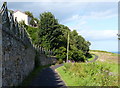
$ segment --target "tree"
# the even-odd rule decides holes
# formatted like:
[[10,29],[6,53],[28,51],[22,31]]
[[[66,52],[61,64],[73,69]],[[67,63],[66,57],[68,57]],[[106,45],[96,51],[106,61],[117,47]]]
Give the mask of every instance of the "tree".
[[45,12],[41,14],[40,15],[40,20],[38,26],[39,24],[39,30],[38,34],[39,38],[39,44],[43,47],[47,49],[51,49],[55,51],[55,54],[57,58],[61,59],[66,60],[66,56],[67,50],[66,52],[67,44],[67,37],[69,32],[70,36],[70,40],[69,43],[70,41],[69,48],[69,59],[75,60],[76,61],[80,61],[84,62],[85,61],[85,57],[88,56],[89,49],[90,43],[90,42],[85,40],[82,36],[78,34],[76,30],[71,31],[67,26],[63,25],[58,23],[58,21],[55,17],[51,12]]
[[85,62],[85,57],[82,51],[80,50],[76,51],[73,51],[72,59],[77,62],[82,61],[80,62]]
[[56,55],[57,59],[67,60],[66,59],[66,48],[64,47],[60,47],[60,48],[55,50]]
[[30,21],[30,25],[32,26],[36,26],[36,24],[34,20],[34,19],[33,17]]
[[36,18],[33,19],[35,20],[38,25],[39,21],[37,18]]
[[34,18],[33,14],[29,11],[25,11],[24,13],[29,16],[29,17]]
[[60,27],[58,23],[57,19],[55,19],[54,15],[50,12],[45,12],[41,14],[40,15],[40,22],[39,27],[40,29],[39,34],[40,40],[40,44],[43,45],[42,43],[44,43],[43,39],[42,38],[46,37],[45,41],[48,41],[50,44],[50,49],[56,48],[54,49],[56,49],[58,44],[57,39],[58,41],[58,37],[61,37],[58,35],[61,35],[61,30],[59,30]]

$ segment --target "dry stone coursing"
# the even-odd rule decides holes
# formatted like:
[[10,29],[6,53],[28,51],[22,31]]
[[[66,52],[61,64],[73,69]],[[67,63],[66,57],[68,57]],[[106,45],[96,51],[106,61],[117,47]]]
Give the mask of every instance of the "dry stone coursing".
[[13,19],[12,14],[8,15],[8,12],[6,3],[4,3],[0,11],[0,43],[0,61],[0,66],[2,66],[0,71],[1,71],[0,77],[3,78],[0,81],[1,85],[4,86],[16,86],[21,83],[26,76],[32,71],[34,67],[35,51],[27,34],[24,28],[20,26],[17,22],[13,21]]
[[2,87],[2,25],[0,25],[0,88]]
[[34,67],[34,63],[35,53],[32,47],[25,48],[25,46],[19,41],[15,39],[11,36],[6,34],[7,33],[3,31],[2,34],[2,49],[3,53],[2,60],[2,65],[3,73],[2,71],[3,75],[2,74],[3,81],[2,79],[3,86],[9,85],[10,86],[16,85],[20,83],[21,83],[25,76],[27,76],[29,73]]
[[56,58],[52,57],[48,57],[43,54],[39,54],[39,59],[40,63],[39,61],[40,65],[44,65],[42,66],[50,64],[55,64],[57,62]]

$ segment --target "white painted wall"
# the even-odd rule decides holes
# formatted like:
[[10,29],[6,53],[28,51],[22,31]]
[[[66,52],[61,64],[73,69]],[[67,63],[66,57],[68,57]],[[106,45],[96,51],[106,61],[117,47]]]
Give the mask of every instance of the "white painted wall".
[[28,16],[28,25],[30,25],[31,17]]
[[28,20],[28,15],[24,14],[23,12],[17,11],[14,13],[13,12],[14,19],[14,21],[16,16],[17,18],[18,23],[19,22],[23,20],[24,22],[25,20],[25,24],[28,25],[29,25],[29,20],[28,22],[29,18]]

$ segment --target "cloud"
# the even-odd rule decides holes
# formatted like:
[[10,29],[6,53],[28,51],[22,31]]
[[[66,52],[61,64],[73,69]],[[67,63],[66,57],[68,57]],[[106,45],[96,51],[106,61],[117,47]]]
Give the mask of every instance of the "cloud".
[[[107,29],[111,28],[107,25],[111,25],[112,29],[115,29],[116,31],[116,28],[112,28],[116,25],[114,23],[112,24],[111,22],[115,21],[111,19],[117,19],[118,15],[117,17],[117,12],[118,11],[114,12],[114,9],[106,9],[108,10],[98,11],[97,12],[95,11],[89,12],[89,14],[82,15],[78,14],[76,14],[62,21],[62,23],[69,27],[72,31],[74,29],[78,31],[80,30],[84,30],[82,29],[87,30],[84,32],[86,32],[91,29],[95,29],[90,31],[96,33],[94,32],[95,30],[97,34],[98,32],[100,29],[101,28],[97,28],[101,26],[102,31],[103,29]],[[108,33],[111,33],[111,31],[109,32],[108,30]],[[107,32],[105,31],[107,30],[103,31],[103,32]],[[106,21],[109,20],[108,22]],[[117,23],[116,26],[117,28]]]
[[116,40],[117,39],[117,35],[118,31],[116,30],[82,30],[78,31],[80,35],[84,36],[87,40],[92,41],[103,41]]
[[[71,30],[76,29],[80,35],[82,35],[86,39],[90,41],[103,41],[116,40],[118,36],[117,37],[118,31],[115,27],[115,29],[108,30],[104,29],[103,30],[104,26],[100,28],[103,28],[100,30],[95,29],[96,27],[94,29],[90,29],[92,28],[86,24],[89,24],[88,21],[90,19],[94,20],[95,19],[99,20],[97,22],[102,19],[108,19],[113,17],[113,18],[117,16],[115,14],[114,16],[111,12],[113,11],[105,11],[102,15],[100,11],[100,15],[99,13],[92,12],[91,14],[97,14],[93,16],[95,17],[91,16],[93,15],[87,16],[86,17],[84,16],[75,15],[71,17],[72,18],[66,20],[66,22],[73,22],[75,23],[67,24]],[[91,24],[94,25],[96,24]]]
[[24,11],[28,10],[26,11],[30,11],[37,17],[39,17],[39,14],[45,12],[45,11],[49,11],[53,13],[57,19],[58,18],[61,22],[62,19],[65,19],[76,13],[77,9],[79,9],[79,10],[83,8],[84,8],[84,5],[85,7],[87,3],[83,3],[69,2],[8,2],[8,7],[9,9],[18,10]]
[[118,38],[117,40],[118,36],[117,35],[118,31],[116,30],[80,30],[79,33],[81,35],[87,40],[91,42],[91,44],[90,49],[95,50],[101,50],[110,51],[108,52],[116,51],[114,52],[118,51]]
[[[116,24],[111,24],[112,20],[110,19],[116,19],[117,17],[117,13],[114,13],[114,9],[107,9],[109,10],[97,11],[93,11],[88,14],[83,15],[83,16],[79,14],[76,14],[71,17],[67,19],[64,19],[66,20],[62,22],[67,25],[71,30],[76,29],[79,33],[81,35],[87,39],[87,40],[92,41],[104,41],[113,40],[117,39],[117,34],[118,32],[116,28],[114,28],[114,25]],[[109,28],[110,28],[108,25],[113,25],[113,29],[110,30]],[[110,20],[108,21],[106,20]],[[106,21],[106,22],[103,22],[105,21]],[[106,23],[107,22],[107,26]],[[100,29],[101,27],[101,31]],[[116,25],[117,27],[117,24]],[[100,26],[101,25],[103,26]]]
[[113,10],[112,8],[112,10],[108,10],[99,12],[92,12],[91,11],[90,16],[87,16],[92,18],[95,19],[106,19],[111,18],[117,16],[117,13],[114,13]]
[[45,11],[49,11],[53,13],[59,20],[61,22],[65,21],[65,20],[70,18],[75,15],[78,14],[78,16],[83,16],[84,14],[84,17],[91,15],[89,13],[93,11],[93,13],[94,15],[94,12],[99,11],[100,11],[102,15],[102,11],[109,9],[113,9],[113,11],[117,11],[114,9],[113,8],[118,4],[116,3],[110,2],[104,3],[106,2],[69,2],[71,1],[67,2],[63,2],[60,0],[62,2],[55,2],[53,1],[49,2],[45,2],[39,1],[41,2],[21,2],[23,1],[19,2],[8,2],[8,8],[10,9],[17,10],[26,11],[26,10],[30,11],[37,17],[39,17],[39,14]]
[[104,19],[108,19],[113,17],[117,17],[118,16],[117,11],[116,9],[116,13],[114,13],[114,9],[108,9],[110,10],[103,11],[99,12],[101,11],[94,12],[96,11],[93,12],[93,11],[88,14],[83,15],[77,14],[74,15],[68,18],[63,21],[64,23],[71,22],[75,21],[79,23],[79,22],[84,20],[93,19],[93,20],[96,19],[94,20]]

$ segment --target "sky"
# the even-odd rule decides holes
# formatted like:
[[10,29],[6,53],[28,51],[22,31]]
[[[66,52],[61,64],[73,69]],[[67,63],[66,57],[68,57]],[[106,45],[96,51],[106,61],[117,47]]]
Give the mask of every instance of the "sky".
[[[59,23],[68,26],[71,30],[75,30],[87,40],[91,42],[91,44],[90,49],[95,50],[102,50],[111,52],[115,52],[118,51],[118,41],[117,37],[118,29],[118,2],[80,2],[55,2],[53,1],[49,2],[45,1],[47,2],[8,2],[8,8],[15,11],[17,10],[24,11],[28,11],[32,12],[35,17],[39,18],[39,15],[44,12],[48,11],[53,13],[56,18],[57,20],[58,18]],[[0,1],[0,7],[2,3]]]

